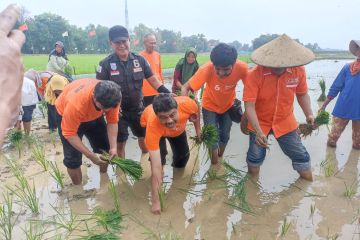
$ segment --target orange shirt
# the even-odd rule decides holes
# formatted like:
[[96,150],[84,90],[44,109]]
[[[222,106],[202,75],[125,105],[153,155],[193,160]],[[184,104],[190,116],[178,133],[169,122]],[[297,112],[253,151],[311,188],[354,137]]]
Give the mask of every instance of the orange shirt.
[[[141,57],[142,56],[147,60],[153,72],[159,80],[163,83],[162,71],[161,64],[161,58],[159,53],[155,51],[154,51],[150,54],[145,51],[140,52]],[[143,96],[153,96],[158,94],[157,90],[152,87],[147,80],[144,79],[143,84],[142,90],[143,92]]]
[[35,83],[37,90],[41,96],[44,96],[47,83],[48,83],[49,79],[48,77],[45,77],[41,78],[41,85],[39,86],[35,80]]
[[[272,74],[271,69],[261,66],[255,66],[249,73],[245,83],[243,99],[244,102],[255,102],[255,108],[261,129],[265,135],[268,135],[272,128],[275,137],[277,138],[296,129],[298,125],[293,112],[294,96],[297,94],[302,95],[307,93],[307,89],[306,76],[304,67],[287,68],[283,74],[279,76]],[[249,125],[249,129],[254,130],[250,123]]]
[[175,137],[181,135],[185,130],[186,124],[189,118],[193,114],[198,114],[198,107],[195,101],[190,98],[186,96],[180,96],[175,98],[178,105],[178,114],[179,118],[174,129],[168,128],[161,124],[158,118],[153,109],[152,104],[145,108],[140,121],[142,127],[146,127],[145,143],[148,149],[149,150],[154,151],[159,149],[159,142],[161,137]]
[[92,121],[100,117],[104,114],[106,115],[107,123],[114,124],[119,121],[119,107],[113,108],[106,112],[102,111],[97,111],[94,104],[93,99],[93,94],[96,84],[100,82],[100,80],[92,79],[79,79],[69,84],[65,87],[63,91],[57,99],[55,103],[56,108],[58,112],[62,117],[62,121],[61,125],[63,137],[68,138],[77,135],[78,129],[81,123],[86,122]]
[[206,84],[202,98],[202,106],[207,110],[221,114],[225,112],[233,105],[236,94],[235,93],[235,89],[238,81],[245,79],[247,74],[248,70],[247,64],[238,60],[237,60],[233,66],[231,74],[225,78],[221,79],[217,76],[214,65],[210,62],[202,66],[189,81],[190,87],[195,91],[200,89],[205,82]]

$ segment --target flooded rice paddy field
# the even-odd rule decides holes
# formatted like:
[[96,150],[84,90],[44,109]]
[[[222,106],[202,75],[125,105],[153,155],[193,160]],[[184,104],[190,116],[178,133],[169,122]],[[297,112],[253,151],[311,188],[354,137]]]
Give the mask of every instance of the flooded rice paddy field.
[[[352,149],[350,124],[340,138],[337,149],[326,147],[328,130],[323,126],[311,136],[304,139],[304,143],[311,157],[314,179],[312,183],[298,179],[298,174],[292,169],[291,162],[282,152],[274,138],[270,137],[270,146],[258,180],[254,179],[245,182],[246,200],[251,210],[235,209],[229,205],[229,199],[234,190],[230,185],[231,180],[223,176],[226,171],[222,165],[211,166],[203,149],[196,148],[192,150],[189,162],[184,170],[172,169],[170,153],[164,169],[165,194],[165,209],[159,217],[150,213],[150,167],[147,154],[141,154],[135,138],[130,138],[126,147],[126,157],[141,162],[144,172],[142,179],[135,183],[124,177],[123,173],[109,168],[108,174],[99,174],[98,167],[93,165],[89,160],[83,157],[83,184],[79,186],[72,186],[62,163],[62,148],[60,140],[47,132],[45,119],[39,118],[33,123],[33,134],[44,143],[46,151],[46,159],[57,163],[65,177],[65,187],[61,190],[48,171],[44,171],[33,159],[30,148],[25,143],[19,159],[17,150],[10,147],[4,147],[0,168],[0,184],[2,193],[7,193],[7,187],[17,183],[4,158],[18,162],[31,186],[35,186],[41,212],[35,216],[15,195],[12,218],[15,223],[12,239],[27,239],[25,233],[31,228],[45,233],[41,239],[77,239],[88,236],[90,232],[104,235],[105,229],[94,222],[84,223],[94,210],[98,208],[109,210],[115,208],[109,189],[110,180],[114,181],[120,197],[120,207],[123,217],[118,238],[125,239],[252,239],[302,239],[360,239],[359,219],[360,215],[359,182],[359,163],[360,151]],[[346,61],[322,60],[313,62],[307,66],[308,82],[314,114],[319,107],[316,100],[320,94],[319,80],[324,78],[328,88]],[[239,170],[246,171],[246,154],[248,146],[248,136],[241,134],[238,124],[233,124],[229,143],[223,159]],[[59,219],[64,219],[63,223],[70,223],[71,215],[74,220],[74,229],[60,228]],[[296,103],[295,113],[300,123],[306,120],[300,108]],[[192,126],[188,126],[189,136],[193,135]],[[328,107],[328,111],[332,110],[335,100]],[[240,83],[238,97],[242,95]]]

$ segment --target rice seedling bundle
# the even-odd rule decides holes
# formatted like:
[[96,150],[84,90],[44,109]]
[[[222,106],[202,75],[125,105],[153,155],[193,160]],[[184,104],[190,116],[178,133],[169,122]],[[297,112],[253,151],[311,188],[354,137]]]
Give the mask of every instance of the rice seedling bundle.
[[112,158],[111,157],[109,154],[105,153],[103,153],[102,156],[103,159],[107,160],[110,164],[114,164],[115,165],[124,172],[124,174],[136,181],[140,180],[141,177],[143,173],[143,170],[139,162],[129,159],[124,159],[117,156],[116,156]]
[[326,100],[326,93],[325,95],[326,88],[326,84],[324,79],[322,79],[319,81],[319,85],[321,89],[321,93],[322,92],[317,101],[322,102]]
[[330,122],[330,115],[329,113],[325,111],[320,111],[315,119],[315,127],[310,124],[306,123],[299,124],[299,128],[300,134],[302,137],[306,137],[312,134],[313,130],[317,129],[319,126],[324,125],[328,125]]
[[198,139],[198,137],[190,137],[196,142],[194,143],[198,146],[202,145],[206,146],[207,149],[211,149],[213,145],[217,143],[218,139],[218,131],[216,126],[212,124],[208,124],[210,125],[204,125],[202,128],[201,135]]

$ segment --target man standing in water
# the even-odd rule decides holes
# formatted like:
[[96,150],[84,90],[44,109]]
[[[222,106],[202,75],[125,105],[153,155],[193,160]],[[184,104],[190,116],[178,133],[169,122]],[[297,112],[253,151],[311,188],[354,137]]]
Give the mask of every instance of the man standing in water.
[[172,166],[175,168],[185,168],[189,158],[190,154],[185,128],[188,120],[193,121],[196,134],[199,138],[201,133],[199,116],[198,115],[198,106],[196,102],[189,97],[185,96],[173,97],[169,94],[160,94],[154,98],[153,104],[147,107],[141,117],[141,125],[146,128],[145,142],[150,154],[151,168],[151,182],[152,192],[151,190],[152,206],[151,211],[155,214],[161,214],[160,202],[158,194],[162,183],[162,167],[166,162],[166,148],[160,140],[162,138],[167,138],[170,144],[173,154],[173,161]]
[[157,90],[157,92],[169,93],[170,92],[157,78],[153,73],[148,63],[143,57],[132,52],[130,52],[130,42],[128,30],[122,26],[117,25],[110,28],[109,33],[110,44],[114,52],[100,62],[97,70],[96,77],[97,79],[113,81],[118,84],[121,88],[122,99],[117,141],[118,155],[123,158],[125,157],[125,146],[129,135],[128,130],[129,126],[131,128],[132,132],[138,139],[139,145],[143,153],[147,151],[144,141],[145,129],[140,126],[140,116],[144,108],[143,103],[143,96],[142,92],[143,80],[146,79],[153,88]]
[[295,96],[306,117],[307,123],[314,124],[314,119],[307,87],[305,70],[302,66],[311,62],[315,57],[311,51],[290,38],[286,35],[283,35],[264,45],[253,52],[251,58],[257,65],[248,74],[245,84],[243,99],[245,103],[246,115],[249,121],[250,137],[250,141],[247,156],[248,172],[252,175],[258,175],[266,154],[266,148],[268,148],[268,135],[273,134],[278,142],[282,150],[292,161],[293,168],[299,173],[301,178],[312,181],[312,175],[309,155],[303,144],[297,131],[298,125],[293,112],[294,95]]
[[[153,33],[149,33],[144,36],[144,44],[145,50],[141,52],[140,51],[140,55],[144,57],[148,62],[153,72],[159,80],[163,83],[163,80],[161,64],[161,59],[160,55],[155,49],[157,43],[156,41],[156,37]],[[147,107],[148,105],[152,104],[154,98],[158,93],[150,84],[149,82],[145,81],[144,80],[142,90],[144,97],[144,107]]]

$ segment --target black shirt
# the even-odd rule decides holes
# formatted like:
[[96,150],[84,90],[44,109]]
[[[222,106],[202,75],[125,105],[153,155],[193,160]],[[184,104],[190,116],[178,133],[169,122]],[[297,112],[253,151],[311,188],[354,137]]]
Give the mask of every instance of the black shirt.
[[143,95],[142,90],[143,82],[144,78],[147,79],[153,76],[153,73],[148,62],[141,56],[134,53],[130,52],[128,57],[128,61],[121,61],[118,56],[114,53],[110,55],[101,61],[96,72],[96,78],[100,80],[110,80],[120,85],[121,89],[122,96],[121,109],[124,111],[143,111]]

